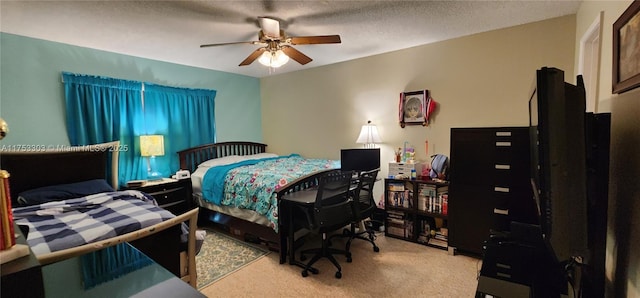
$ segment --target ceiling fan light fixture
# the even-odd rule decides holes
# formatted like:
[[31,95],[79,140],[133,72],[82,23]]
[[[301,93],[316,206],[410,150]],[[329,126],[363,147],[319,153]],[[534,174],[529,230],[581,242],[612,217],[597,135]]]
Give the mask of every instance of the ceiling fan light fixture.
[[258,60],[262,65],[273,68],[277,68],[285,64],[289,61],[289,57],[281,50],[275,50],[277,51],[269,50],[263,53]]

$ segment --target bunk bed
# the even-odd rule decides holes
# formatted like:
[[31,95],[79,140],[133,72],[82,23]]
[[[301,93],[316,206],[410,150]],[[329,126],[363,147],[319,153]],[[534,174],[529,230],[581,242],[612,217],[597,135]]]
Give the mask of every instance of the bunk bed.
[[[181,170],[189,170],[192,179],[194,200],[201,209],[200,213],[202,218],[227,226],[236,234],[249,235],[267,243],[270,248],[280,250],[280,263],[286,262],[287,248],[287,232],[285,220],[278,220],[279,214],[283,214],[285,207],[280,204],[280,199],[284,194],[316,186],[320,175],[339,167],[339,163],[334,160],[313,159],[303,158],[298,155],[280,156],[266,152],[266,143],[241,142],[225,142],[203,145],[178,152]],[[223,193],[214,195],[212,199],[207,197],[207,187],[211,181],[205,176],[212,168],[229,166],[217,176],[224,187]],[[261,194],[253,193],[254,188],[260,188]],[[243,187],[248,191],[237,191]],[[250,192],[250,197],[242,197]],[[252,208],[258,204],[260,208]],[[265,171],[265,167],[271,167]],[[277,175],[283,175],[279,179]],[[267,202],[262,201],[265,197]]]
[[[195,234],[198,212],[197,208],[177,216],[153,204],[153,198],[136,191],[117,191],[119,141],[103,144],[84,146],[59,148],[55,150],[0,151],[0,167],[9,173],[9,187],[16,223],[27,230],[27,242],[32,246],[31,240],[47,238],[34,252],[39,262],[44,265],[60,261],[124,242],[128,242],[155,261],[192,286],[196,288],[195,243]],[[100,222],[94,214],[87,213],[102,208],[111,209],[106,205],[122,198],[122,201],[114,204],[132,204],[127,208],[136,207],[136,214],[127,214],[128,220],[136,222],[106,233],[111,227],[105,228],[97,233],[89,243],[73,244],[60,243],[60,236],[40,237],[47,231],[36,223],[38,219],[33,217],[42,215],[47,216],[46,220],[58,220],[58,216],[65,216],[73,213],[78,217],[90,216],[94,224],[108,224],[107,220]],[[48,196],[71,185],[86,185],[87,180],[108,183],[113,192],[99,192],[82,188],[82,190],[93,194],[86,197],[57,200],[57,195]],[[43,203],[25,202],[26,193],[42,194]],[[85,227],[65,227],[64,232],[86,228]],[[78,200],[85,200],[82,206],[74,205]],[[51,210],[56,211],[53,216]],[[106,234],[110,235],[104,240]]]

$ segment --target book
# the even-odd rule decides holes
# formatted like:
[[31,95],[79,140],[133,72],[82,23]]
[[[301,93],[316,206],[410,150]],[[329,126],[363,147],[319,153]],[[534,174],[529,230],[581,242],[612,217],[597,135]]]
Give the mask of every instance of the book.
[[448,213],[448,194],[442,194],[442,209],[441,213],[445,215],[449,214]]
[[434,237],[435,239],[447,241],[448,239],[447,237],[441,234],[437,233],[436,234]]
[[130,180],[132,181],[128,181],[126,185],[128,186],[126,187],[140,187],[146,184],[146,180]]
[[404,184],[400,183],[392,183],[388,184],[388,190],[391,191],[404,191],[405,189]]
[[427,243],[431,245],[442,247],[448,247],[448,244],[446,240],[443,240],[434,238],[430,238]]

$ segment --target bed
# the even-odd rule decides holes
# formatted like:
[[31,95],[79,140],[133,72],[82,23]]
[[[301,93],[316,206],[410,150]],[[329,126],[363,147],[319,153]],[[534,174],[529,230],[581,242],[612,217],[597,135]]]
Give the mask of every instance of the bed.
[[[282,214],[280,199],[286,193],[305,189],[317,185],[317,178],[324,173],[340,167],[337,160],[303,158],[295,154],[284,156],[266,153],[266,144],[251,142],[223,142],[199,146],[178,152],[181,169],[191,171],[194,201],[201,207],[201,217],[228,226],[234,234],[243,234],[267,243],[272,248],[280,250],[280,263],[286,262],[287,246],[287,234],[282,221],[278,221],[278,214]],[[225,168],[215,174],[210,173],[219,167]],[[209,186],[212,181],[220,185],[214,187]],[[244,197],[247,193],[251,197]]]
[[[56,150],[16,151],[0,151],[0,167],[10,173],[9,186],[16,224],[28,233],[27,240],[40,263],[46,265],[124,242],[128,242],[158,263],[192,286],[196,288],[195,245],[195,228],[197,224],[198,208],[194,209],[181,215],[176,216],[154,205],[152,197],[136,191],[117,191],[118,161],[119,142],[77,147],[68,147]],[[85,197],[77,197],[76,193],[71,197],[58,201],[49,201],[51,193],[69,191],[69,186],[82,186],[74,190],[92,194]],[[51,230],[58,234],[51,235],[38,221],[58,225],[69,224],[59,230]],[[106,184],[91,190],[86,188],[87,181]],[[126,223],[112,226],[106,226],[118,218],[126,218]],[[107,209],[117,210],[114,214],[104,215]],[[60,241],[60,234],[64,232],[64,241]],[[38,204],[38,198],[43,198],[43,204]],[[78,238],[90,241],[78,242]],[[185,222],[192,228],[186,228]],[[79,220],[71,222],[70,218]],[[109,187],[112,191],[106,192]]]

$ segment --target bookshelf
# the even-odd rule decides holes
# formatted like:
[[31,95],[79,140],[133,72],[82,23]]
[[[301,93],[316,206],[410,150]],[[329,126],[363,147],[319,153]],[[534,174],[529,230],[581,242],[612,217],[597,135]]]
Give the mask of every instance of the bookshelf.
[[385,179],[384,189],[385,209],[385,236],[404,240],[442,249],[448,249],[448,183],[429,180],[390,179]]

